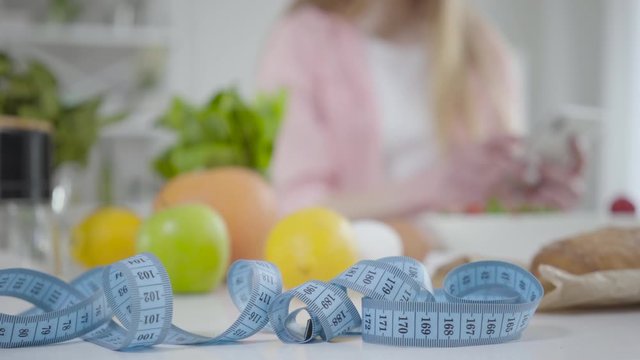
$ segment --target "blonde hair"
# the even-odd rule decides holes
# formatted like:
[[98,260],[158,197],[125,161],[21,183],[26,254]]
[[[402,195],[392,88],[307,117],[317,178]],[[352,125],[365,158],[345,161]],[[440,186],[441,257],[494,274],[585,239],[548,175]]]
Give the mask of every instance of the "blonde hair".
[[[427,44],[430,50],[430,100],[435,118],[436,132],[441,145],[446,148],[450,145],[456,123],[459,120],[471,137],[479,141],[487,136],[478,121],[475,106],[472,76],[479,76],[486,88],[485,93],[498,117],[497,122],[502,128],[508,128],[514,120],[511,105],[505,100],[509,98],[499,76],[496,76],[496,67],[505,66],[504,61],[498,57],[503,51],[496,35],[484,21],[462,0],[394,0],[394,14],[388,14],[388,19],[377,32],[380,36],[387,36],[413,22],[409,21],[418,17],[425,18]],[[337,14],[352,20],[362,16],[371,4],[372,0],[297,0],[291,9],[295,10],[301,6],[311,5],[328,12]]]

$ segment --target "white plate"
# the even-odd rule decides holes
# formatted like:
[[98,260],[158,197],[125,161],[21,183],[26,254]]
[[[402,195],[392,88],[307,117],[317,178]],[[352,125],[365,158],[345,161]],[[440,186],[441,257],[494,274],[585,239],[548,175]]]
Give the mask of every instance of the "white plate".
[[449,215],[431,214],[420,217],[419,226],[434,237],[448,252],[518,260],[528,263],[539,249],[550,242],[611,225],[629,226],[640,225],[637,218],[614,218],[603,216],[593,213],[555,213],[557,214],[497,215]]

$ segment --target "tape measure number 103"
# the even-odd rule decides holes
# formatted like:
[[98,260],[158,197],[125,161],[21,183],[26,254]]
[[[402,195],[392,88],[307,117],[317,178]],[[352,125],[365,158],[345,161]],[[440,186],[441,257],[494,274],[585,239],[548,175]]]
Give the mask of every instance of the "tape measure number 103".
[[[150,254],[140,254],[105,267],[91,270],[70,283],[40,272],[24,269],[0,269],[0,296],[17,297],[33,304],[34,308],[18,315],[0,314],[0,348],[26,347],[56,343],[79,338],[113,350],[125,350],[162,344],[184,345],[229,343],[247,338],[262,330],[273,331],[284,343],[305,343],[315,340],[330,341],[338,336],[361,334],[364,342],[401,346],[447,347],[501,343],[519,338],[531,319],[543,294],[542,286],[532,274],[517,266],[503,262],[487,261],[463,265],[450,272],[445,279],[443,289],[434,290],[422,264],[410,258],[398,257],[359,261],[330,282],[311,281],[283,293],[280,272],[273,264],[262,261],[236,261],[229,270],[227,281],[229,293],[240,314],[235,322],[221,334],[212,338],[191,333],[172,324],[173,308],[173,295],[167,273],[158,259]],[[348,289],[363,295],[360,313],[348,295]],[[290,309],[294,297],[306,305],[297,309]],[[305,320],[301,324],[298,318],[306,313]]]

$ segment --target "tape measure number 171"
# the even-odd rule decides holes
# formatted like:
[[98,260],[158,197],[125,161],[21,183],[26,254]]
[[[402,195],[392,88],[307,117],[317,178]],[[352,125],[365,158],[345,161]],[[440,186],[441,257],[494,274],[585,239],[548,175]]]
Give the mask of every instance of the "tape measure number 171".
[[[452,270],[445,279],[444,288],[433,291],[430,281],[422,264],[410,258],[398,257],[359,261],[330,282],[311,281],[283,293],[280,272],[273,264],[262,261],[236,261],[229,270],[227,281],[229,293],[240,314],[235,322],[217,337],[207,337],[191,333],[172,324],[173,296],[168,275],[159,260],[151,254],[140,254],[105,267],[92,270],[69,283],[43,273],[25,269],[0,269],[0,296],[16,297],[32,303],[35,307],[18,315],[0,314],[0,348],[26,347],[56,343],[79,338],[113,350],[124,350],[163,344],[184,345],[229,343],[245,339],[262,330],[273,331],[284,343],[305,343],[315,340],[329,341],[339,336],[361,334],[364,342],[401,346],[446,347],[493,344],[517,339],[526,328],[543,294],[542,286],[530,272],[509,263],[490,261],[467,264]],[[363,295],[360,312],[348,295],[348,289]],[[291,302],[295,297],[306,306],[291,310]],[[305,321],[300,322],[301,314],[306,314]]]

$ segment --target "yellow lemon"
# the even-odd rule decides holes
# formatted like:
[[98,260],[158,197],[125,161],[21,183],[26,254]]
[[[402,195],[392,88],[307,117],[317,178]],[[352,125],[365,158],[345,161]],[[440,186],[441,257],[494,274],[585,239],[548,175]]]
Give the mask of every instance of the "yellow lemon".
[[135,255],[135,243],[141,220],[135,213],[127,209],[114,207],[108,207],[97,210],[87,217],[77,226],[73,229],[71,251],[74,258],[84,265],[90,267],[107,265],[122,259]]
[[357,244],[354,233],[348,220],[336,213],[323,208],[308,208],[292,214],[279,221],[272,230],[267,241],[265,251],[265,259],[275,264],[281,271],[285,287],[292,288],[312,279],[324,281],[330,280],[339,274],[358,260],[358,253]]

